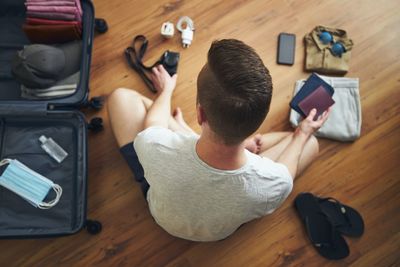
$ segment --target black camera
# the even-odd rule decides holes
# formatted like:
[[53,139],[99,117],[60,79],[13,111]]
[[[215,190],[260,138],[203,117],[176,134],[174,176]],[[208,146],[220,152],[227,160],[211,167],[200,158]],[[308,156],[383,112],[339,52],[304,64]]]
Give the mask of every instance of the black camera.
[[172,76],[177,73],[178,63],[180,58],[180,54],[176,52],[172,52],[168,50],[164,52],[159,61],[159,63],[163,65],[167,72]]

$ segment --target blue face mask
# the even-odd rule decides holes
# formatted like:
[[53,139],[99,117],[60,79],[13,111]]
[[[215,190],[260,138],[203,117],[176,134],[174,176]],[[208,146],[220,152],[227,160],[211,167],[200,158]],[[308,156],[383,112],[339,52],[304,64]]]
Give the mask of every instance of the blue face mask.
[[[52,207],[57,204],[62,194],[62,188],[47,178],[32,170],[17,160],[5,159],[0,162],[0,166],[8,164],[2,175],[0,177],[0,185],[19,195],[34,206],[43,209],[47,209]],[[43,201],[52,188],[56,193],[55,199],[48,202],[43,202]]]

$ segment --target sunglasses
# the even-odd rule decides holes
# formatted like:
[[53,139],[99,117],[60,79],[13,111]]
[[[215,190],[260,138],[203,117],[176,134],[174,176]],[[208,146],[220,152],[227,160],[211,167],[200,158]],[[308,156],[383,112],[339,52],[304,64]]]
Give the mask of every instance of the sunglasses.
[[338,41],[335,42],[333,36],[330,32],[324,31],[323,31],[319,34],[319,38],[322,43],[326,45],[328,44],[332,44],[331,49],[332,52],[334,56],[341,57],[344,52],[346,51],[344,46],[342,42]]

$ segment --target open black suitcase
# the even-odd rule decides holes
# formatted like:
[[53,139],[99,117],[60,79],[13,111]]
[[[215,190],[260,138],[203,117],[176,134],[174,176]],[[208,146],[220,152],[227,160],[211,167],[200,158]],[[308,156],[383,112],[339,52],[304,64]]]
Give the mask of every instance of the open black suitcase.
[[[25,17],[24,0],[0,0],[0,7],[0,141],[0,160],[7,158],[16,159],[35,171],[48,178],[62,187],[63,192],[59,203],[50,209],[44,210],[34,207],[21,197],[0,185],[0,238],[29,238],[46,237],[66,235],[75,233],[85,227],[92,233],[98,233],[101,229],[101,224],[95,221],[86,220],[87,184],[88,156],[87,149],[88,127],[85,117],[76,109],[88,103],[88,87],[94,27],[94,9],[92,3],[87,0],[82,0],[83,17],[82,36],[83,47],[79,86],[75,93],[65,97],[48,100],[28,100],[20,98],[20,84],[15,81],[11,73],[11,61],[16,51],[21,50],[24,45],[30,44],[21,27]],[[42,135],[50,137],[69,153],[63,163],[58,163],[47,154],[40,146],[38,139]]]

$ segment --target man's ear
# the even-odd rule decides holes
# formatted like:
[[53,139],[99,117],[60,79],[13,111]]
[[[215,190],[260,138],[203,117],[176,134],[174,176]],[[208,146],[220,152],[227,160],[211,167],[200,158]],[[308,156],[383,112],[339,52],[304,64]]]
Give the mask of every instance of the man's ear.
[[197,117],[197,121],[200,126],[205,122],[207,121],[205,113],[203,109],[200,104],[197,104],[196,109]]

